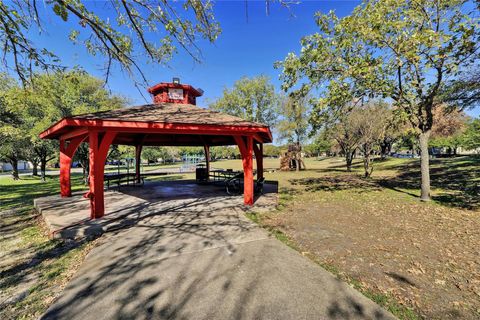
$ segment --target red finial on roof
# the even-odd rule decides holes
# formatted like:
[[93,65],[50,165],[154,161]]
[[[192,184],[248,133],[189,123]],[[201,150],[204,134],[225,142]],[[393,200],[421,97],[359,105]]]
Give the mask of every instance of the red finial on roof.
[[160,83],[148,88],[148,92],[153,95],[153,101],[155,104],[164,103],[168,103],[189,104],[196,105],[196,97],[203,96],[203,91],[200,89],[196,89],[190,85],[184,84],[180,84],[179,78],[173,78],[173,83]]

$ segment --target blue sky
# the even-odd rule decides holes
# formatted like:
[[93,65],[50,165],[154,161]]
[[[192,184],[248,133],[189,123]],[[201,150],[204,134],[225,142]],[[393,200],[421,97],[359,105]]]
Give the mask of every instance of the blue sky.
[[[290,52],[299,52],[301,37],[318,31],[313,17],[316,11],[327,12],[334,9],[339,16],[348,15],[360,1],[305,1],[288,9],[283,8],[278,5],[271,5],[269,16],[265,11],[265,1],[248,0],[248,21],[246,16],[245,1],[216,1],[214,9],[215,16],[223,30],[216,43],[200,42],[203,58],[200,64],[194,62],[189,55],[181,51],[170,62],[168,67],[164,66],[141,63],[150,84],[167,81],[176,76],[181,78],[182,83],[187,83],[205,90],[204,96],[197,101],[199,105],[204,106],[221,95],[223,88],[232,86],[235,81],[243,76],[253,76],[261,74],[268,75],[278,89],[280,85],[279,71],[273,68],[274,61],[282,60]],[[49,47],[61,57],[64,64],[70,66],[79,65],[92,74],[103,78],[102,67],[104,63],[104,57],[93,57],[87,54],[81,45],[73,46],[68,39],[68,34],[72,27],[71,23],[66,24],[50,14],[45,21],[51,25],[47,34],[36,39],[37,44]],[[130,98],[132,104],[142,104],[146,102],[127,75],[122,74],[119,70],[115,70],[110,79],[109,86],[112,91]],[[480,110],[475,110],[468,113],[479,116]],[[102,1],[95,5],[103,8]],[[106,12],[108,16],[112,12]]]
[[[181,81],[203,89],[206,93],[199,100],[199,105],[206,105],[208,101],[220,96],[224,87],[229,87],[242,76],[268,75],[278,89],[280,84],[278,77],[279,71],[273,68],[274,61],[283,60],[288,53],[299,50],[301,37],[317,31],[314,19],[315,12],[335,9],[339,15],[346,15],[360,2],[356,1],[308,1],[298,5],[292,5],[290,10],[275,4],[271,4],[269,16],[266,13],[264,0],[248,0],[248,21],[246,16],[245,1],[241,1],[216,1],[214,8],[214,14],[222,29],[222,33],[214,44],[204,41],[199,42],[203,57],[201,64],[195,62],[188,54],[180,50],[167,66],[145,64],[140,58],[140,63],[150,84],[167,81],[176,76],[180,77]],[[71,29],[79,29],[75,19],[65,24],[47,9],[44,22],[49,24],[48,33],[38,37],[34,31],[33,34],[35,43],[49,48],[61,57],[63,63],[68,66],[79,65],[90,73],[99,77],[103,77],[102,67],[105,61],[103,57],[93,57],[87,54],[82,45],[72,45],[67,37]],[[131,98],[133,104],[142,104],[146,102],[127,75],[122,74],[119,70],[115,70],[109,82],[110,89]],[[112,17],[112,13],[107,11],[105,5],[99,1],[94,4],[96,12],[103,10],[102,15]]]

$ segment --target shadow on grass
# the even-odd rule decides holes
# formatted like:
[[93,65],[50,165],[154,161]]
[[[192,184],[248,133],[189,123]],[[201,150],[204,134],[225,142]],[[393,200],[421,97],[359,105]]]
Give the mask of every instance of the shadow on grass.
[[[371,179],[365,179],[354,173],[348,173],[338,165],[318,170],[325,173],[334,173],[335,175],[316,178],[310,178],[290,179],[289,182],[293,185],[303,186],[307,192],[351,190],[359,193],[363,192],[378,191],[385,188],[410,195],[418,198],[418,192],[420,188],[421,176],[419,159],[407,162],[394,164],[382,163],[382,170],[396,170],[400,174],[388,179],[375,177],[375,173]],[[430,160],[430,168],[431,186],[434,193],[431,199],[443,205],[474,210],[480,208],[480,157],[472,156],[464,156],[455,158]],[[342,172],[345,174],[336,174],[338,172]]]
[[48,241],[34,247],[27,248],[25,251],[31,250],[35,251],[35,254],[26,260],[16,264],[0,272],[0,290],[2,291],[14,287],[27,280],[32,273],[36,272],[39,266],[48,260],[61,258],[71,251],[80,247],[93,239],[91,238],[87,240],[75,241],[70,241],[66,242],[57,240]]
[[376,184],[375,181],[363,179],[359,176],[353,175],[337,175],[335,176],[327,176],[318,178],[314,178],[292,179],[288,181],[293,185],[299,185],[304,186],[306,191],[310,192],[323,191],[330,191],[353,190],[360,193],[363,192],[377,191],[382,188]]
[[[444,205],[474,210],[480,208],[480,157],[469,156],[465,157],[442,159],[435,159],[430,161],[430,177],[432,190],[437,192],[431,197],[435,201]],[[419,160],[404,164],[394,167],[401,173],[393,179],[381,179],[376,181],[380,186],[411,195],[418,196],[405,190],[419,190],[421,180],[420,165]]]

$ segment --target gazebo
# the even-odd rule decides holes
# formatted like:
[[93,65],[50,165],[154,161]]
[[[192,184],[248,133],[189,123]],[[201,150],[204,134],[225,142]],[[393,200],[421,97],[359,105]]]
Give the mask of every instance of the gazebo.
[[64,118],[59,121],[40,134],[42,139],[58,139],[60,147],[60,191],[62,197],[71,197],[70,170],[73,156],[81,142],[89,142],[89,190],[84,196],[90,200],[91,219],[99,218],[104,215],[104,169],[109,147],[114,144],[135,146],[136,162],[135,179],[140,182],[140,159],[143,146],[199,146],[204,147],[207,171],[209,170],[209,147],[214,146],[237,145],[241,153],[244,175],[244,203],[251,206],[254,202],[254,187],[253,154],[255,155],[257,166],[257,179],[263,178],[263,143],[272,143],[272,135],[268,125],[244,120],[240,118],[196,106],[196,98],[202,95],[202,91],[191,86],[174,81],[173,83],[160,83],[148,89],[153,98],[153,104],[125,108],[109,111],[78,115]]

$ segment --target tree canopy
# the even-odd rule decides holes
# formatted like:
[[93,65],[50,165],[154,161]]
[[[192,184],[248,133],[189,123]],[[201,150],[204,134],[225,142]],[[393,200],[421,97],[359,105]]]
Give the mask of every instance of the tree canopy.
[[396,107],[403,111],[410,122],[418,131],[421,150],[422,191],[421,196],[422,200],[429,200],[430,186],[428,155],[428,142],[433,123],[433,110],[439,101],[442,85],[449,79],[454,79],[464,70],[479,60],[480,27],[477,9],[471,2],[460,0],[421,1],[373,0],[363,2],[348,16],[340,18],[333,12],[326,14],[318,13],[316,16],[319,32],[305,37],[301,41],[302,49],[299,55],[291,53],[281,62],[276,65],[282,68],[283,89],[288,90],[299,85],[311,90],[316,89],[320,94],[315,104],[312,116],[312,121],[316,127],[321,126],[326,118],[340,114],[346,109],[350,109],[371,98],[388,98],[393,100]]
[[309,115],[310,107],[308,103],[308,97],[293,93],[284,98],[279,107],[279,113],[281,117],[277,125],[278,134],[281,139],[285,139],[290,143],[294,143],[301,145],[308,136],[310,127],[309,120]]
[[479,149],[480,147],[480,118],[475,118],[477,119],[472,119],[468,124],[466,129],[464,133],[463,141],[463,145],[468,149],[472,150]]
[[55,22],[67,23],[71,29],[67,36],[73,43],[83,45],[92,56],[100,55],[105,57],[105,72],[107,81],[113,64],[117,64],[130,75],[140,75],[144,80],[143,73],[137,61],[139,55],[154,63],[165,64],[177,51],[177,47],[186,51],[195,61],[199,61],[201,53],[197,43],[200,38],[211,42],[215,41],[220,32],[219,24],[214,20],[212,1],[188,0],[178,4],[167,1],[152,1],[140,0],[132,1],[114,0],[101,4],[113,13],[114,18],[107,15],[93,2],[82,0],[52,0],[42,2],[40,7],[37,0],[17,0],[19,1],[0,2],[0,39],[4,52],[8,59],[2,59],[5,67],[14,71],[25,84],[35,72],[41,70],[62,69],[62,64],[56,53],[45,47],[41,47],[32,41],[30,33],[35,32],[46,33],[50,27],[48,20],[56,18]]
[[268,125],[274,125],[277,119],[276,104],[278,98],[275,92],[274,86],[270,83],[270,79],[264,75],[251,78],[244,77],[234,83],[234,85],[232,89],[225,88],[222,96],[208,105],[211,109],[223,112],[240,117],[246,120],[264,123]]
[[10,162],[21,160],[29,160],[33,163],[40,163],[44,174],[46,162],[52,159],[58,150],[57,144],[53,141],[39,139],[38,134],[63,117],[79,114],[108,110],[123,107],[126,102],[125,98],[112,95],[103,87],[103,81],[93,77],[80,70],[73,70],[66,72],[57,72],[49,74],[37,74],[33,75],[34,82],[22,88],[13,80],[6,77],[1,78],[5,85],[0,92],[0,111],[2,124],[0,134],[3,143],[0,152],[0,156]]

